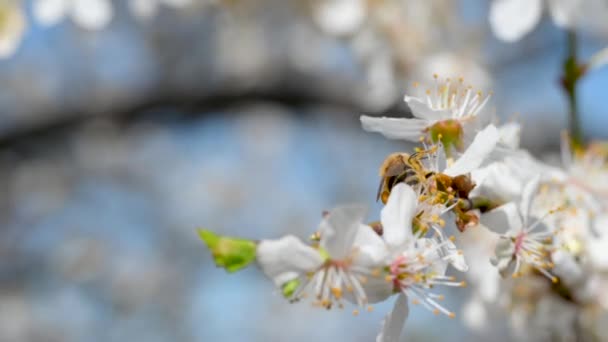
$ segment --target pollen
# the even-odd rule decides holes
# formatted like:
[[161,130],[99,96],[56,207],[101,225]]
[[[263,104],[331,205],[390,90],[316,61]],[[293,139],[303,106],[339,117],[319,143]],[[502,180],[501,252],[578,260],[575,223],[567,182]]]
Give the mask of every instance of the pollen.
[[340,299],[342,298],[343,292],[342,294],[342,289],[334,287],[335,288],[331,288],[331,291],[335,298]]
[[557,284],[559,282],[559,278],[554,276],[551,278],[552,283]]

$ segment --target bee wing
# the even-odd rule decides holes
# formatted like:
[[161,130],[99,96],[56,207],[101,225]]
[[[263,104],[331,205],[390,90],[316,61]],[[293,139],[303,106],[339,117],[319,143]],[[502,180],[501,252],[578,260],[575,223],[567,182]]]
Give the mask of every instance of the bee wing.
[[384,174],[384,178],[390,177],[393,176],[398,176],[405,172],[409,167],[406,164],[396,163],[387,168],[386,172]]

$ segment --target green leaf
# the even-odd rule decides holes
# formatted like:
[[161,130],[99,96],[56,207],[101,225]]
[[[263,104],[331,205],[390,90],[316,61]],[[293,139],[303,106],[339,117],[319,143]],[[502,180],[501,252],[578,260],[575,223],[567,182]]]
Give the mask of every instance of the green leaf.
[[244,239],[220,236],[209,230],[198,229],[197,231],[201,239],[208,247],[212,255],[217,266],[226,269],[226,271],[231,273],[243,269],[255,260],[257,244],[253,241]]

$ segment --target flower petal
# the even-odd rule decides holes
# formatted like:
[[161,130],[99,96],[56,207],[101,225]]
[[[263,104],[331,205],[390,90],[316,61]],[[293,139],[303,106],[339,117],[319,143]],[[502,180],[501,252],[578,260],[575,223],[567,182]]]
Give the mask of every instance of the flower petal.
[[96,30],[104,28],[110,21],[113,15],[113,7],[109,0],[76,0],[73,2],[72,13],[73,19],[80,27],[90,30]]
[[330,211],[328,215],[323,219],[319,227],[319,231],[321,235],[320,246],[329,254],[332,259],[340,260],[346,258],[351,253],[355,239],[360,227],[361,223],[365,216],[366,210],[364,206],[356,205],[350,205],[336,208]]
[[491,27],[496,36],[500,39],[505,41],[512,42],[517,41],[532,30],[540,20],[542,12],[542,0],[494,0],[491,5],[489,18]]
[[387,203],[381,212],[381,221],[383,228],[383,235],[384,239],[389,246],[396,247],[404,244],[408,238],[412,238],[412,220],[416,209],[417,201],[417,196],[413,189],[408,184],[400,183],[393,187]]
[[499,127],[498,128],[500,138],[499,141],[502,145],[506,147],[514,150],[519,148],[520,140],[521,127],[519,123],[515,122],[509,122],[511,123],[504,124]]
[[354,258],[354,263],[369,269],[380,266],[388,255],[387,247],[383,239],[369,226],[361,224],[354,241],[354,246],[358,252]]
[[393,118],[383,117],[377,118],[364,115],[360,117],[363,129],[367,131],[379,133],[389,139],[400,139],[409,141],[418,142],[420,138],[424,133],[424,129],[433,123],[426,120],[411,118]]
[[469,268],[463,253],[457,249],[455,244],[449,240],[445,241],[446,246],[442,248],[442,254],[447,261],[457,270],[463,272],[467,272]]
[[257,248],[256,255],[257,261],[264,273],[274,281],[275,285],[280,286],[302,274],[316,269],[323,263],[323,259],[318,251],[311,247],[303,243],[296,237],[289,235],[277,240],[264,240],[260,242]]
[[554,23],[559,27],[566,28],[573,28],[577,23],[580,18],[580,9],[583,5],[581,0],[549,0],[549,7],[550,13]]
[[522,192],[522,197],[520,205],[520,209],[521,215],[523,219],[523,225],[526,226],[529,217],[531,212],[531,208],[535,197],[538,191],[540,180],[540,175],[536,175],[529,181],[524,185]]
[[523,223],[516,204],[512,202],[509,202],[490,211],[482,214],[479,222],[492,231],[500,234],[504,234],[509,231],[521,231]]
[[377,337],[375,342],[394,342],[398,341],[409,313],[407,298],[404,294],[400,294],[395,302],[393,309],[384,319],[381,331]]
[[514,245],[510,238],[506,237],[500,237],[496,245],[495,252],[495,256],[491,259],[491,263],[498,268],[500,274],[504,277],[514,272],[516,264],[515,260],[513,256],[515,249]]
[[68,8],[69,4],[69,0],[37,0],[33,2],[33,15],[39,23],[44,26],[48,26],[56,24],[64,18]]
[[427,102],[419,98],[415,97],[412,97],[405,95],[404,100],[408,105],[414,117],[425,120],[430,121],[434,121],[447,119],[452,118],[452,112],[449,110],[437,110],[430,108]]
[[498,142],[499,136],[497,129],[494,125],[489,125],[484,129],[477,133],[472,143],[458,160],[452,165],[446,169],[443,173],[453,177],[456,176],[466,174],[478,168],[486,161]]

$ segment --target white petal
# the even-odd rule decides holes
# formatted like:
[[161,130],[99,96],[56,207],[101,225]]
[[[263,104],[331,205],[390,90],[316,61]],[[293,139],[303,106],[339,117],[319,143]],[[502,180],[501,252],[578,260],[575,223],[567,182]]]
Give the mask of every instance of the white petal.
[[491,5],[489,18],[491,27],[496,36],[500,39],[511,42],[518,40],[532,30],[540,20],[542,12],[542,0],[494,0]]
[[338,35],[342,35],[351,34],[359,28],[363,22],[366,16],[366,8],[363,0],[325,0],[317,4],[315,8],[314,18],[318,25],[329,34]]
[[608,64],[608,47],[605,47],[599,51],[595,53],[590,57],[588,65],[589,71],[591,70],[600,68],[607,64]]
[[503,234],[509,231],[521,231],[523,223],[517,207],[513,202],[509,202],[490,211],[482,214],[479,222],[492,231],[501,234]]
[[446,259],[453,267],[459,271],[464,272],[468,272],[469,267],[466,261],[463,253],[460,253],[453,242],[449,240],[445,240],[446,245],[443,249]]
[[581,265],[578,263],[573,255],[563,250],[558,250],[551,254],[551,259],[555,265],[551,272],[560,277],[560,281],[571,288],[580,283],[589,275],[584,271]]
[[109,0],[74,0],[71,14],[72,14],[73,19],[77,24],[83,28],[91,30],[97,30],[105,27],[110,21],[113,15],[113,7]]
[[350,205],[336,208],[330,211],[328,215],[323,219],[319,227],[319,231],[321,235],[320,245],[330,255],[332,259],[340,260],[349,256],[352,251],[354,242],[362,221],[365,217],[366,211],[365,207],[357,205]]
[[522,192],[522,199],[520,205],[520,210],[522,217],[524,226],[527,225],[528,219],[530,217],[531,209],[534,199],[538,191],[540,180],[540,175],[536,175],[529,181],[524,185]]
[[417,202],[417,196],[413,189],[408,185],[403,183],[398,183],[392,190],[387,203],[381,212],[381,221],[383,229],[383,237],[387,244],[393,247],[403,245],[407,239],[411,239],[412,235],[412,220],[415,213]]
[[483,302],[481,298],[476,296],[470,299],[463,307],[463,320],[465,324],[470,328],[477,331],[481,331],[485,327],[487,327],[486,322],[487,313]]
[[355,256],[354,263],[369,269],[380,266],[387,257],[388,255],[387,247],[383,239],[369,226],[361,224],[355,239],[354,244],[355,249],[359,252]]
[[393,309],[384,319],[382,328],[376,339],[376,342],[398,342],[409,313],[407,298],[404,294],[400,294],[395,302]]
[[580,9],[582,5],[582,0],[549,0],[549,7],[551,16],[555,24],[560,27],[565,28],[573,28],[577,23],[580,18]]
[[520,140],[520,135],[521,127],[519,123],[515,122],[505,124],[501,125],[498,129],[500,138],[499,142],[504,146],[514,150],[519,148]]
[[488,158],[493,150],[494,150],[499,139],[498,131],[494,125],[488,125],[484,130],[478,132],[471,144],[459,159],[451,166],[446,169],[444,173],[452,177],[460,175],[466,174],[480,167]]
[[275,282],[276,286],[280,286],[299,275],[315,270],[323,263],[323,259],[318,251],[311,247],[303,243],[296,237],[290,235],[276,240],[264,240],[259,243],[256,252],[257,261],[264,273]]
[[130,10],[137,18],[142,19],[149,19],[156,15],[158,11],[158,0],[131,0],[129,3]]
[[408,105],[411,110],[414,117],[422,119],[429,121],[435,121],[452,118],[452,112],[449,110],[436,110],[429,107],[426,101],[416,97],[412,97],[405,95],[404,100]]
[[70,0],[37,0],[33,2],[33,15],[40,24],[44,26],[48,26],[56,24],[64,18],[70,4]]
[[510,238],[506,237],[500,237],[496,245],[495,252],[495,256],[491,259],[491,263],[498,268],[499,273],[504,277],[510,274],[513,274],[516,264],[515,260],[513,259],[513,255],[515,248],[513,243]]
[[423,130],[433,123],[426,120],[410,118],[394,118],[380,117],[380,118],[365,116],[360,117],[363,129],[370,132],[380,133],[388,139],[400,139],[408,141],[418,142],[420,138],[424,133]]

